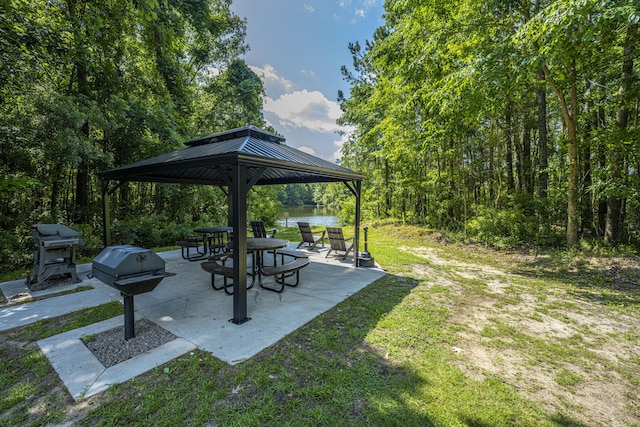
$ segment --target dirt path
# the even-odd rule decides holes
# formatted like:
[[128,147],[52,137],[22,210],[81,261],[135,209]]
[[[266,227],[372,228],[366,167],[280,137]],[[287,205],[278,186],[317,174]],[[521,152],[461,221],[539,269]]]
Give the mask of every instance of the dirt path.
[[426,263],[415,265],[413,272],[416,276],[448,288],[453,316],[450,322],[460,340],[453,350],[459,355],[458,366],[472,378],[495,378],[516,388],[523,396],[539,402],[551,413],[568,414],[588,425],[619,426],[640,424],[640,316],[638,309],[640,298],[640,266],[635,259],[581,258],[558,264],[551,257],[484,252],[463,255],[432,247],[400,248],[424,259]]

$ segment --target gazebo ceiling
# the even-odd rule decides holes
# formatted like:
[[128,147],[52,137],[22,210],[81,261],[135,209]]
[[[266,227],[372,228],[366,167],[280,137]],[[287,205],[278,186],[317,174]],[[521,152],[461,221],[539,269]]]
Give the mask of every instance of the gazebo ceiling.
[[99,177],[104,180],[156,182],[228,186],[229,181],[228,177],[233,165],[245,165],[247,169],[247,179],[256,185],[348,181],[362,181],[364,176],[351,170],[288,146],[284,144],[285,138],[252,126],[248,126],[219,133],[187,142],[186,148],[99,173]]

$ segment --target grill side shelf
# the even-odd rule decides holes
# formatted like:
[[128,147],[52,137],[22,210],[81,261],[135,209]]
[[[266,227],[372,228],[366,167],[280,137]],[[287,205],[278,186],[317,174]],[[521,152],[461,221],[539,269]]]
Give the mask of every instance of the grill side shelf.
[[159,279],[176,275],[176,273],[162,272],[160,273],[155,273],[139,276],[127,277],[113,281],[114,285],[119,286],[127,286],[138,283],[148,281]]

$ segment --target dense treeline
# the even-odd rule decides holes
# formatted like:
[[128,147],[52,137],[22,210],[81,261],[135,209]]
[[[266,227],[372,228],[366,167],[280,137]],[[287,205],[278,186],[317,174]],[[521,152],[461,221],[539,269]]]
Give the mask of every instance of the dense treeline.
[[[373,218],[397,218],[442,229],[460,230],[487,242],[575,243],[584,235],[612,245],[636,240],[640,219],[638,126],[640,87],[638,71],[638,2],[633,0],[515,0],[484,2],[473,0],[386,0],[384,23],[364,46],[352,43],[353,64],[341,71],[351,87],[349,96],[338,94],[344,114],[339,122],[354,129],[343,151],[343,164],[365,173],[363,214]],[[0,270],[31,263],[30,224],[50,222],[72,224],[83,231],[89,250],[100,247],[100,185],[95,173],[178,148],[190,138],[249,124],[266,127],[262,116],[263,88],[260,79],[237,57],[246,50],[244,22],[229,10],[231,0],[158,1],[150,0],[96,2],[85,0],[4,0],[0,4]],[[148,246],[170,241],[196,223],[222,222],[226,215],[226,198],[218,188],[145,184],[122,184],[112,201],[115,239]],[[319,202],[327,205],[341,201],[342,217],[353,217],[352,196],[340,185],[252,189],[249,204],[254,219],[272,220],[281,203]]]
[[[112,0],[104,2],[85,0],[7,0],[0,3],[0,215],[2,269],[28,265],[32,256],[29,239],[31,223],[66,223],[82,230],[89,246],[100,246],[100,183],[95,176],[97,172],[183,147],[182,142],[195,137],[250,124],[265,127],[262,113],[263,89],[261,81],[238,57],[245,49],[245,22],[228,10],[232,0],[201,0],[179,1],[151,0]],[[129,184],[121,186],[114,198],[114,229],[123,242],[148,244],[171,240],[169,235],[154,240],[153,236],[170,231],[162,228],[169,223],[189,225],[195,221],[223,221],[226,215],[224,194],[216,188],[146,184]]]
[[386,0],[384,23],[364,46],[352,43],[353,65],[342,70],[351,87],[350,96],[338,93],[343,112],[340,122],[355,128],[344,150],[344,163],[367,173],[365,212],[376,218],[393,217],[441,228],[461,230],[486,241],[576,244],[581,237],[591,237],[612,245],[635,239],[640,220],[639,184],[640,150],[638,127],[640,92],[638,69],[638,24],[640,17],[637,0],[505,0],[485,2],[474,0]]

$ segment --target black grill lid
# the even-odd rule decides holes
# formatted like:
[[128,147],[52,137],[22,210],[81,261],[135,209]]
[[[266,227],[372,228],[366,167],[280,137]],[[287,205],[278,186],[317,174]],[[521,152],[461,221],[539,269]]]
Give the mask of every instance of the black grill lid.
[[36,235],[40,237],[52,237],[69,238],[81,236],[82,234],[79,232],[63,225],[57,224],[37,224],[32,227],[35,232],[34,237]]
[[129,245],[123,245],[119,246],[108,246],[95,257],[92,265],[93,275],[106,283],[115,278],[153,273],[164,272],[165,266],[164,260],[154,252],[150,250]]

